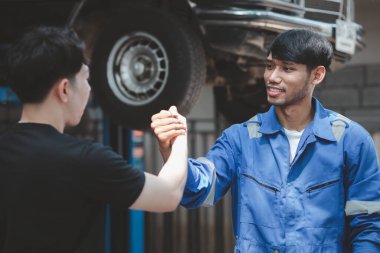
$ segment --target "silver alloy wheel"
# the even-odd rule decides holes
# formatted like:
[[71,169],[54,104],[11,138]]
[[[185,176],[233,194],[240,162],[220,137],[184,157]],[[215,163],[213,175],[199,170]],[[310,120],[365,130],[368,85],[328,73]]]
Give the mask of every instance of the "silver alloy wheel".
[[115,43],[108,58],[107,65],[107,76],[108,82],[112,91],[117,98],[125,104],[137,106],[146,105],[152,101],[163,91],[168,79],[169,71],[169,60],[165,49],[158,39],[150,34],[143,32],[133,32],[122,37]]

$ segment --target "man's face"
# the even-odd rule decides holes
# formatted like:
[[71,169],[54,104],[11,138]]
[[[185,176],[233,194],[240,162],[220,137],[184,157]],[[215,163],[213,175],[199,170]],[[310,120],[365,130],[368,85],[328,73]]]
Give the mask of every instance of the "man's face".
[[91,88],[88,82],[89,74],[89,70],[88,66],[83,64],[79,72],[75,76],[74,80],[71,83],[71,89],[69,111],[70,109],[69,115],[70,115],[67,121],[67,126],[73,126],[78,125],[83,114],[89,98]]
[[311,74],[306,65],[273,59],[271,53],[267,58],[264,76],[267,92],[267,98],[269,103],[278,106],[286,106],[298,104],[302,104],[303,101],[307,101],[311,98],[314,86],[311,81]]

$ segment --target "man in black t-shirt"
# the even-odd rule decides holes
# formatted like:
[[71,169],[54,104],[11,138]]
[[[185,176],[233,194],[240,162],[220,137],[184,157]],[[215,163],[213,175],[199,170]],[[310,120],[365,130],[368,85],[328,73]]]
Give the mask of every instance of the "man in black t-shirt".
[[89,73],[83,54],[83,45],[74,32],[64,28],[38,27],[25,34],[9,51],[7,66],[7,82],[15,92],[23,104],[22,114],[19,123],[0,135],[0,252],[9,253],[28,252],[80,252],[84,246],[90,230],[100,210],[108,203],[117,208],[129,208],[160,212],[173,211],[177,206],[182,195],[187,173],[187,147],[185,119],[177,114],[175,107],[170,108],[170,123],[179,125],[175,131],[178,136],[171,144],[173,148],[172,154],[157,176],[132,169],[122,157],[103,145],[87,140],[79,140],[63,133],[65,127],[78,125],[90,95],[90,87],[88,83]]

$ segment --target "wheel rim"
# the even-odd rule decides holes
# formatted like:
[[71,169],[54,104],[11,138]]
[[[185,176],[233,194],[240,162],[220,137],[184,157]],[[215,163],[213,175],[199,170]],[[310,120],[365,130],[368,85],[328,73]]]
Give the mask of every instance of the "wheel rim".
[[150,34],[143,32],[134,32],[121,37],[114,45],[109,56],[107,63],[107,75],[108,83],[112,91],[117,98],[124,103],[131,105],[145,105],[149,103],[162,93],[167,83],[169,72],[169,60],[165,49],[158,39]]

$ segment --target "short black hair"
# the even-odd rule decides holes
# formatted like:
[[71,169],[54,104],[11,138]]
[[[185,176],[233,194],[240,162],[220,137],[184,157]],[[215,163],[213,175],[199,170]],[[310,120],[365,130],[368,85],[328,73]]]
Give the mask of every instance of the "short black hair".
[[74,78],[86,61],[84,54],[84,44],[75,32],[66,27],[59,27],[39,26],[31,29],[22,36],[7,52],[7,67],[6,82],[17,95],[22,103],[37,103],[43,101],[53,86],[59,79],[66,78]]
[[284,61],[289,61],[301,64],[305,64],[309,70],[311,70],[318,66],[324,66],[327,70],[332,62],[333,50],[331,43],[323,36],[308,29],[292,29],[281,33],[275,38],[268,50],[267,55],[272,54],[272,58]]

